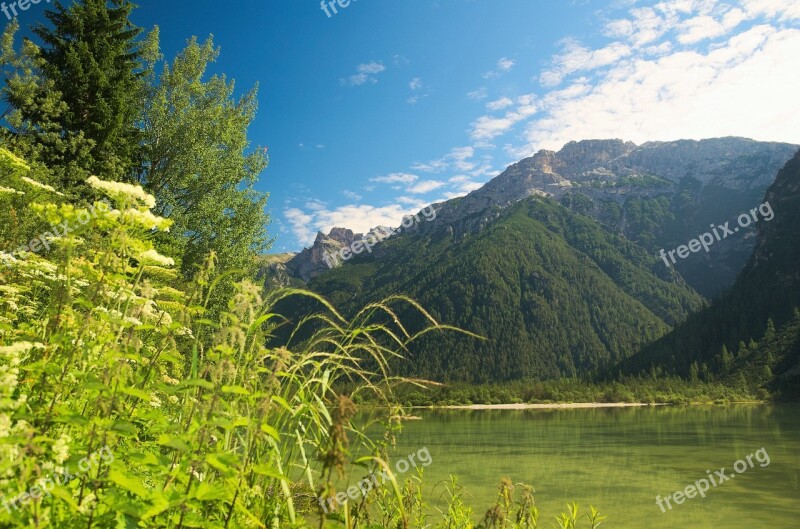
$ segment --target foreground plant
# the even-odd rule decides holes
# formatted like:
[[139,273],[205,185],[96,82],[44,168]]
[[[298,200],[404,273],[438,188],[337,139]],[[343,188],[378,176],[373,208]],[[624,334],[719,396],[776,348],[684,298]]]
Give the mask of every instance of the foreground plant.
[[[0,213],[5,241],[17,250],[0,252],[0,514],[0,527],[69,528],[167,528],[422,527],[429,527],[421,474],[401,484],[389,469],[389,452],[404,412],[393,405],[388,361],[422,333],[446,329],[414,302],[399,296],[367,306],[349,322],[316,294],[294,290],[267,292],[248,281],[232,283],[227,307],[212,320],[207,317],[210,297],[229,276],[216,273],[217,259],[212,252],[189,283],[173,270],[173,259],[156,251],[153,235],[169,229],[172,222],[151,212],[156,200],[137,186],[91,178],[87,182],[102,199],[83,207],[65,201],[59,191],[38,181],[25,162],[0,148]],[[360,470],[387,471],[389,479],[354,506],[347,502],[329,514],[320,510],[323,501],[337,494],[336,479]],[[354,424],[355,399],[382,402],[384,435],[374,439]],[[293,325],[275,312],[276,304],[290,296],[306,296],[319,304],[320,311]],[[469,527],[470,513],[455,496],[442,527]],[[421,313],[425,328],[409,331],[394,314],[401,303]],[[269,347],[279,326],[292,328],[285,343]]]

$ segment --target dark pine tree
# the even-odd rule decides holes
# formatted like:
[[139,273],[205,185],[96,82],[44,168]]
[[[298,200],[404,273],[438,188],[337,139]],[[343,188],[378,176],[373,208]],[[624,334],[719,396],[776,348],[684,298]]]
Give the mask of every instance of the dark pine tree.
[[[46,14],[53,27],[41,25],[33,29],[41,40],[41,74],[44,79],[51,81],[66,106],[66,111],[58,116],[58,123],[66,134],[82,134],[90,143],[90,155],[81,168],[107,179],[128,180],[134,173],[138,157],[140,131],[136,126],[141,112],[144,93],[144,68],[138,41],[141,29],[133,25],[129,18],[134,5],[126,0],[80,0],[66,8],[58,0]],[[69,163],[74,161],[66,159],[59,162]]]

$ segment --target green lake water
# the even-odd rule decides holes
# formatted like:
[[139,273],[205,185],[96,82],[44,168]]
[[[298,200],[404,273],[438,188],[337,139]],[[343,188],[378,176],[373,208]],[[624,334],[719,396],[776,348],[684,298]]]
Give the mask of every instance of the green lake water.
[[[732,529],[800,528],[800,405],[734,405],[726,406],[510,411],[416,410],[422,420],[407,422],[399,437],[395,460],[426,447],[433,461],[425,468],[426,495],[433,507],[444,506],[445,484],[450,474],[457,474],[478,519],[492,503],[501,477],[534,485],[544,527],[548,527],[567,502],[577,501],[584,510],[590,503],[609,516],[603,527],[623,529],[727,528]],[[711,489],[704,499],[698,496],[662,513],[656,502],[656,495],[667,496],[724,467],[729,475],[735,462],[763,448],[771,460],[765,468],[753,457],[754,467]]]

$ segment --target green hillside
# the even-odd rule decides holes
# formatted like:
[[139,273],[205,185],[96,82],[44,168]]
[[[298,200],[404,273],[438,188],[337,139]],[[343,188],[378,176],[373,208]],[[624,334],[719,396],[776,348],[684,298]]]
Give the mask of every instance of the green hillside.
[[797,243],[800,232],[800,151],[780,172],[775,182],[768,190],[765,199],[776,213],[773,221],[758,223],[759,235],[754,254],[731,290],[709,308],[692,316],[676,330],[621,364],[621,372],[628,373],[651,371],[673,373],[692,378],[720,378],[734,384],[763,385],[770,389],[796,393],[800,382],[798,364],[800,357],[800,316],[796,310],[800,305],[800,274],[796,265],[800,260],[800,247]]
[[[488,338],[484,342],[457,335],[430,335],[414,346],[398,369],[403,374],[445,381],[454,380],[477,382],[570,376],[613,364],[661,335],[690,312],[701,307],[702,298],[679,280],[665,281],[650,271],[656,266],[655,258],[634,243],[610,233],[593,220],[573,213],[549,199],[529,198],[506,209],[482,212],[481,217],[496,218],[483,229],[454,241],[453,233],[461,231],[458,225],[423,234],[409,232],[389,240],[373,255],[360,255],[345,266],[314,279],[308,286],[328,298],[346,311],[395,293],[404,293],[421,302],[436,318]],[[465,218],[461,222],[468,224],[475,219]]]

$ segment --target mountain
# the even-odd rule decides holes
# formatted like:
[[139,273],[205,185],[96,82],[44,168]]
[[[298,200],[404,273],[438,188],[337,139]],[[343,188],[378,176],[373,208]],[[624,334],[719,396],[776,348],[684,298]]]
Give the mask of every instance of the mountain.
[[621,363],[620,372],[632,374],[641,372],[672,373],[691,377],[722,378],[732,383],[760,385],[791,395],[800,396],[800,305],[800,177],[800,150],[780,171],[775,181],[769,188],[763,201],[769,204],[774,213],[772,220],[758,222],[758,236],[754,251],[746,266],[729,292],[710,307],[694,315],[668,335]]
[[[318,232],[315,242],[311,247],[291,256],[285,263],[285,273],[290,276],[306,282],[338,265],[334,256],[342,249],[350,247],[354,242],[364,240],[365,237],[373,236],[378,240],[384,240],[392,230],[382,226],[371,229],[367,235],[356,233],[349,229],[334,227],[328,235]],[[271,276],[268,270],[262,270],[262,274],[267,277]]]
[[[481,188],[460,199],[436,205],[437,220],[414,225],[409,231],[437,231],[443,226],[459,226],[456,237],[479,231],[496,217],[502,209],[531,196],[551,197],[577,213],[593,218],[613,233],[628,238],[655,255],[661,250],[675,248],[694,238],[711,224],[722,224],[758,204],[777,172],[793,155],[798,147],[790,144],[761,142],[740,138],[719,138],[698,141],[650,142],[640,145],[620,140],[590,140],[568,143],[558,152],[543,150],[513,165]],[[674,266],[691,286],[706,297],[714,297],[730,286],[752,252],[755,238],[752,232],[733,239],[720,241],[710,253],[698,253]],[[329,270],[322,259],[325,253],[348,245],[362,236],[349,237],[336,227],[329,235],[319,234],[313,246],[297,255],[289,267],[290,273],[305,281]],[[662,269],[655,272],[666,279],[672,270]]]
[[[478,382],[560,377],[607,369],[636,353],[706,304],[698,292],[709,295],[731,285],[753,250],[756,239],[753,229],[717,243],[709,253],[695,253],[672,269],[659,258],[659,250],[676,248],[708,230],[709,223],[721,224],[760,204],[778,169],[796,152],[796,146],[735,138],[698,141],[652,142],[640,146],[619,140],[595,140],[569,143],[558,152],[542,151],[515,164],[481,188],[464,197],[434,205],[435,219],[400,229],[365,253],[352,257],[339,267],[320,266],[326,253],[359,240],[360,236],[339,228],[327,236],[319,233],[316,244],[286,263],[286,271],[298,270],[309,286],[350,315],[367,303],[401,292],[421,302],[437,319],[487,337],[483,342],[457,335],[428,336],[408,350],[407,361],[395,367],[396,372],[438,380]],[[296,305],[285,312],[300,317],[312,308]],[[400,314],[415,325],[414,315]]]
[[[504,207],[531,195],[550,196],[577,213],[592,217],[614,233],[630,239],[655,255],[662,249],[673,249],[704,232],[711,223],[721,224],[758,205],[778,170],[793,156],[798,146],[781,143],[768,143],[739,138],[721,138],[697,141],[651,142],[639,146],[620,140],[591,140],[569,143],[557,152],[544,150],[511,166],[500,175],[459,202],[449,201],[437,210],[437,224],[445,224],[470,217],[476,220],[468,229],[476,229],[480,223],[480,214],[494,207]],[[710,253],[698,254],[677,263],[676,268],[691,286],[706,297],[713,297],[730,286],[752,252],[755,239],[751,234],[719,242]],[[419,229],[437,229],[426,222]]]
[[[465,231],[472,218],[425,233],[408,231],[386,240],[371,253],[355,256],[343,266],[314,278],[308,286],[351,315],[365,304],[401,292],[419,301],[437,319],[487,337],[481,341],[455,334],[431,335],[408,349],[408,361],[393,367],[399,373],[443,381],[460,380],[475,382],[568,376],[612,365],[668,331],[669,327],[703,305],[701,297],[678,278],[660,279],[650,271],[654,258],[637,245],[602,228],[596,221],[574,213],[547,197],[529,197],[499,211],[493,221],[475,234]],[[412,328],[419,323],[412,314],[400,312],[400,318]]]

